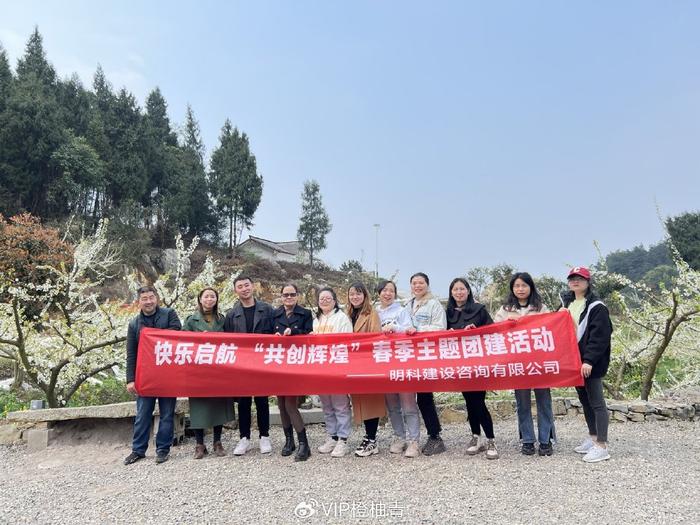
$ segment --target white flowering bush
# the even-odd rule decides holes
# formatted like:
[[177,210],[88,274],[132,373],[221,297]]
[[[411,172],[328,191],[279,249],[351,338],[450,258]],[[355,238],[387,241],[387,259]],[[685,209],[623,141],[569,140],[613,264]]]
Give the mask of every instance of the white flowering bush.
[[[99,301],[97,291],[106,278],[110,277],[110,270],[119,260],[117,252],[108,242],[106,236],[106,222],[102,222],[93,235],[83,235],[74,248],[72,264],[43,265],[40,269],[48,271],[45,282],[36,283],[3,277],[0,281],[0,355],[19,363],[28,381],[44,392],[50,407],[64,406],[83,382],[99,373],[124,362],[125,325],[132,312],[119,303]],[[37,304],[43,305],[40,309],[36,309]]]
[[678,275],[672,279],[669,286],[661,285],[657,291],[642,283],[636,283],[620,275],[604,272],[604,276],[616,280],[626,287],[625,293],[615,293],[622,307],[622,315],[616,326],[613,335],[613,351],[611,373],[608,377],[609,388],[614,395],[621,397],[627,392],[639,390],[640,397],[646,401],[654,391],[660,393],[662,389],[658,381],[660,368],[663,374],[663,384],[669,387],[680,387],[700,384],[700,272],[694,270],[684,261],[671,241],[667,239],[673,262]]

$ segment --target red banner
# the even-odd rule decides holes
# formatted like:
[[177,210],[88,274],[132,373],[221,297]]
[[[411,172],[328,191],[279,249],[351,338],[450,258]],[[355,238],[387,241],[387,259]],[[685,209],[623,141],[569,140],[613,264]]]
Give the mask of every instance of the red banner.
[[581,362],[572,319],[568,311],[528,316],[475,329],[388,335],[379,333],[282,336],[212,332],[188,332],[143,328],[140,334],[136,375],[136,388],[141,396],[196,397],[413,392],[434,392],[578,386],[583,384],[580,372]]

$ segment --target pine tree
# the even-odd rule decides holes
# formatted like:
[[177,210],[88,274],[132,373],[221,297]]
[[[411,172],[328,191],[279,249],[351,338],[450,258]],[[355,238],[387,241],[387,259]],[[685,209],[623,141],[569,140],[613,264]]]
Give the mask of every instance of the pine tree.
[[302,211],[297,236],[300,243],[309,255],[310,264],[313,268],[314,254],[326,248],[326,237],[332,228],[328,215],[323,205],[318,182],[314,180],[309,180],[304,183],[304,188],[302,194]]
[[257,172],[255,157],[251,154],[247,134],[239,132],[237,128],[233,128],[228,118],[222,129],[219,147],[212,153],[211,170],[212,193],[219,209],[229,222],[229,250],[233,250],[237,245],[243,229],[252,227],[252,220],[261,200],[263,184],[263,179]]
[[41,216],[49,215],[47,192],[57,175],[52,169],[51,156],[58,147],[66,141],[61,111],[57,98],[58,89],[54,69],[46,60],[41,36],[36,28],[26,46],[24,55],[18,62],[16,79],[5,109],[3,120],[3,154],[7,160],[3,164],[3,178],[6,188],[10,188],[11,194],[19,209],[23,209]]

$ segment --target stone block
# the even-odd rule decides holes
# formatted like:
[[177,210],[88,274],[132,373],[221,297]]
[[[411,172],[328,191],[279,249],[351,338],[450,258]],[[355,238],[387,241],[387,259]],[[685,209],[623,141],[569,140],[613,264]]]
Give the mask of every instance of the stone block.
[[644,414],[651,414],[655,412],[655,407],[649,403],[644,401],[636,401],[629,404],[629,411],[632,412]]
[[674,412],[677,419],[686,420],[692,420],[695,415],[695,409],[693,405],[682,404],[677,407]]
[[0,424],[0,445],[10,445],[21,440],[22,434],[22,429],[17,425],[10,423],[6,424]]
[[629,409],[628,405],[626,403],[618,402],[612,402],[607,404],[607,408],[612,411],[615,411],[624,413],[628,413]]
[[617,411],[613,411],[612,414],[612,419],[615,421],[621,422],[625,422],[628,420],[628,416],[625,413]]
[[567,411],[566,405],[563,399],[553,399],[552,404],[553,414],[556,416],[562,415],[566,415]]
[[455,423],[460,424],[464,424],[467,419],[465,409],[458,409],[454,407],[445,407],[440,413],[440,421],[446,424]]
[[646,416],[646,419],[650,421],[664,421],[668,420],[668,417],[662,415],[656,414],[651,414]]
[[[318,408],[313,408],[309,409],[299,409],[305,424],[323,424],[325,421],[322,409]],[[270,425],[281,425],[281,419],[279,413],[279,408],[276,406],[270,406]]]
[[42,429],[32,428],[26,434],[28,447],[30,451],[35,452],[46,449],[49,445],[53,437],[54,431],[53,429]]
[[493,416],[502,419],[510,418],[516,413],[514,400],[496,400],[486,403],[489,405],[489,409]]
[[637,412],[630,412],[627,416],[630,421],[637,422],[641,422],[645,421],[645,416],[643,413]]

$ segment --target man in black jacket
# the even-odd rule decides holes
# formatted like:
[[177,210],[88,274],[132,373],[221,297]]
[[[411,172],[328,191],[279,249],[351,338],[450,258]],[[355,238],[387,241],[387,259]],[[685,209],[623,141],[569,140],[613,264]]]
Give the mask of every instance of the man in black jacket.
[[156,463],[162,463],[168,460],[170,448],[173,439],[176,398],[162,397],[139,397],[135,387],[135,376],[140,330],[144,327],[177,330],[181,330],[181,323],[175,311],[171,309],[158,306],[159,299],[156,290],[151,286],[143,286],[137,291],[140,313],[129,322],[127,334],[126,390],[137,396],[137,411],[134,423],[134,430],[131,454],[125,458],[124,464],[129,465],[145,457],[151,432],[152,419],[156,401],[158,401],[160,417],[156,440]]
[[[239,300],[232,309],[227,312],[224,323],[224,332],[269,334],[273,334],[272,317],[272,307],[265,302],[256,300],[253,295],[253,283],[249,277],[241,275],[234,280],[234,288]],[[239,409],[239,424],[240,440],[234,449],[234,455],[244,455],[250,447],[251,429],[252,397],[240,397],[236,399]],[[258,427],[260,439],[260,450],[262,454],[270,453],[272,448],[269,436],[269,405],[268,396],[255,396],[255,401]]]

